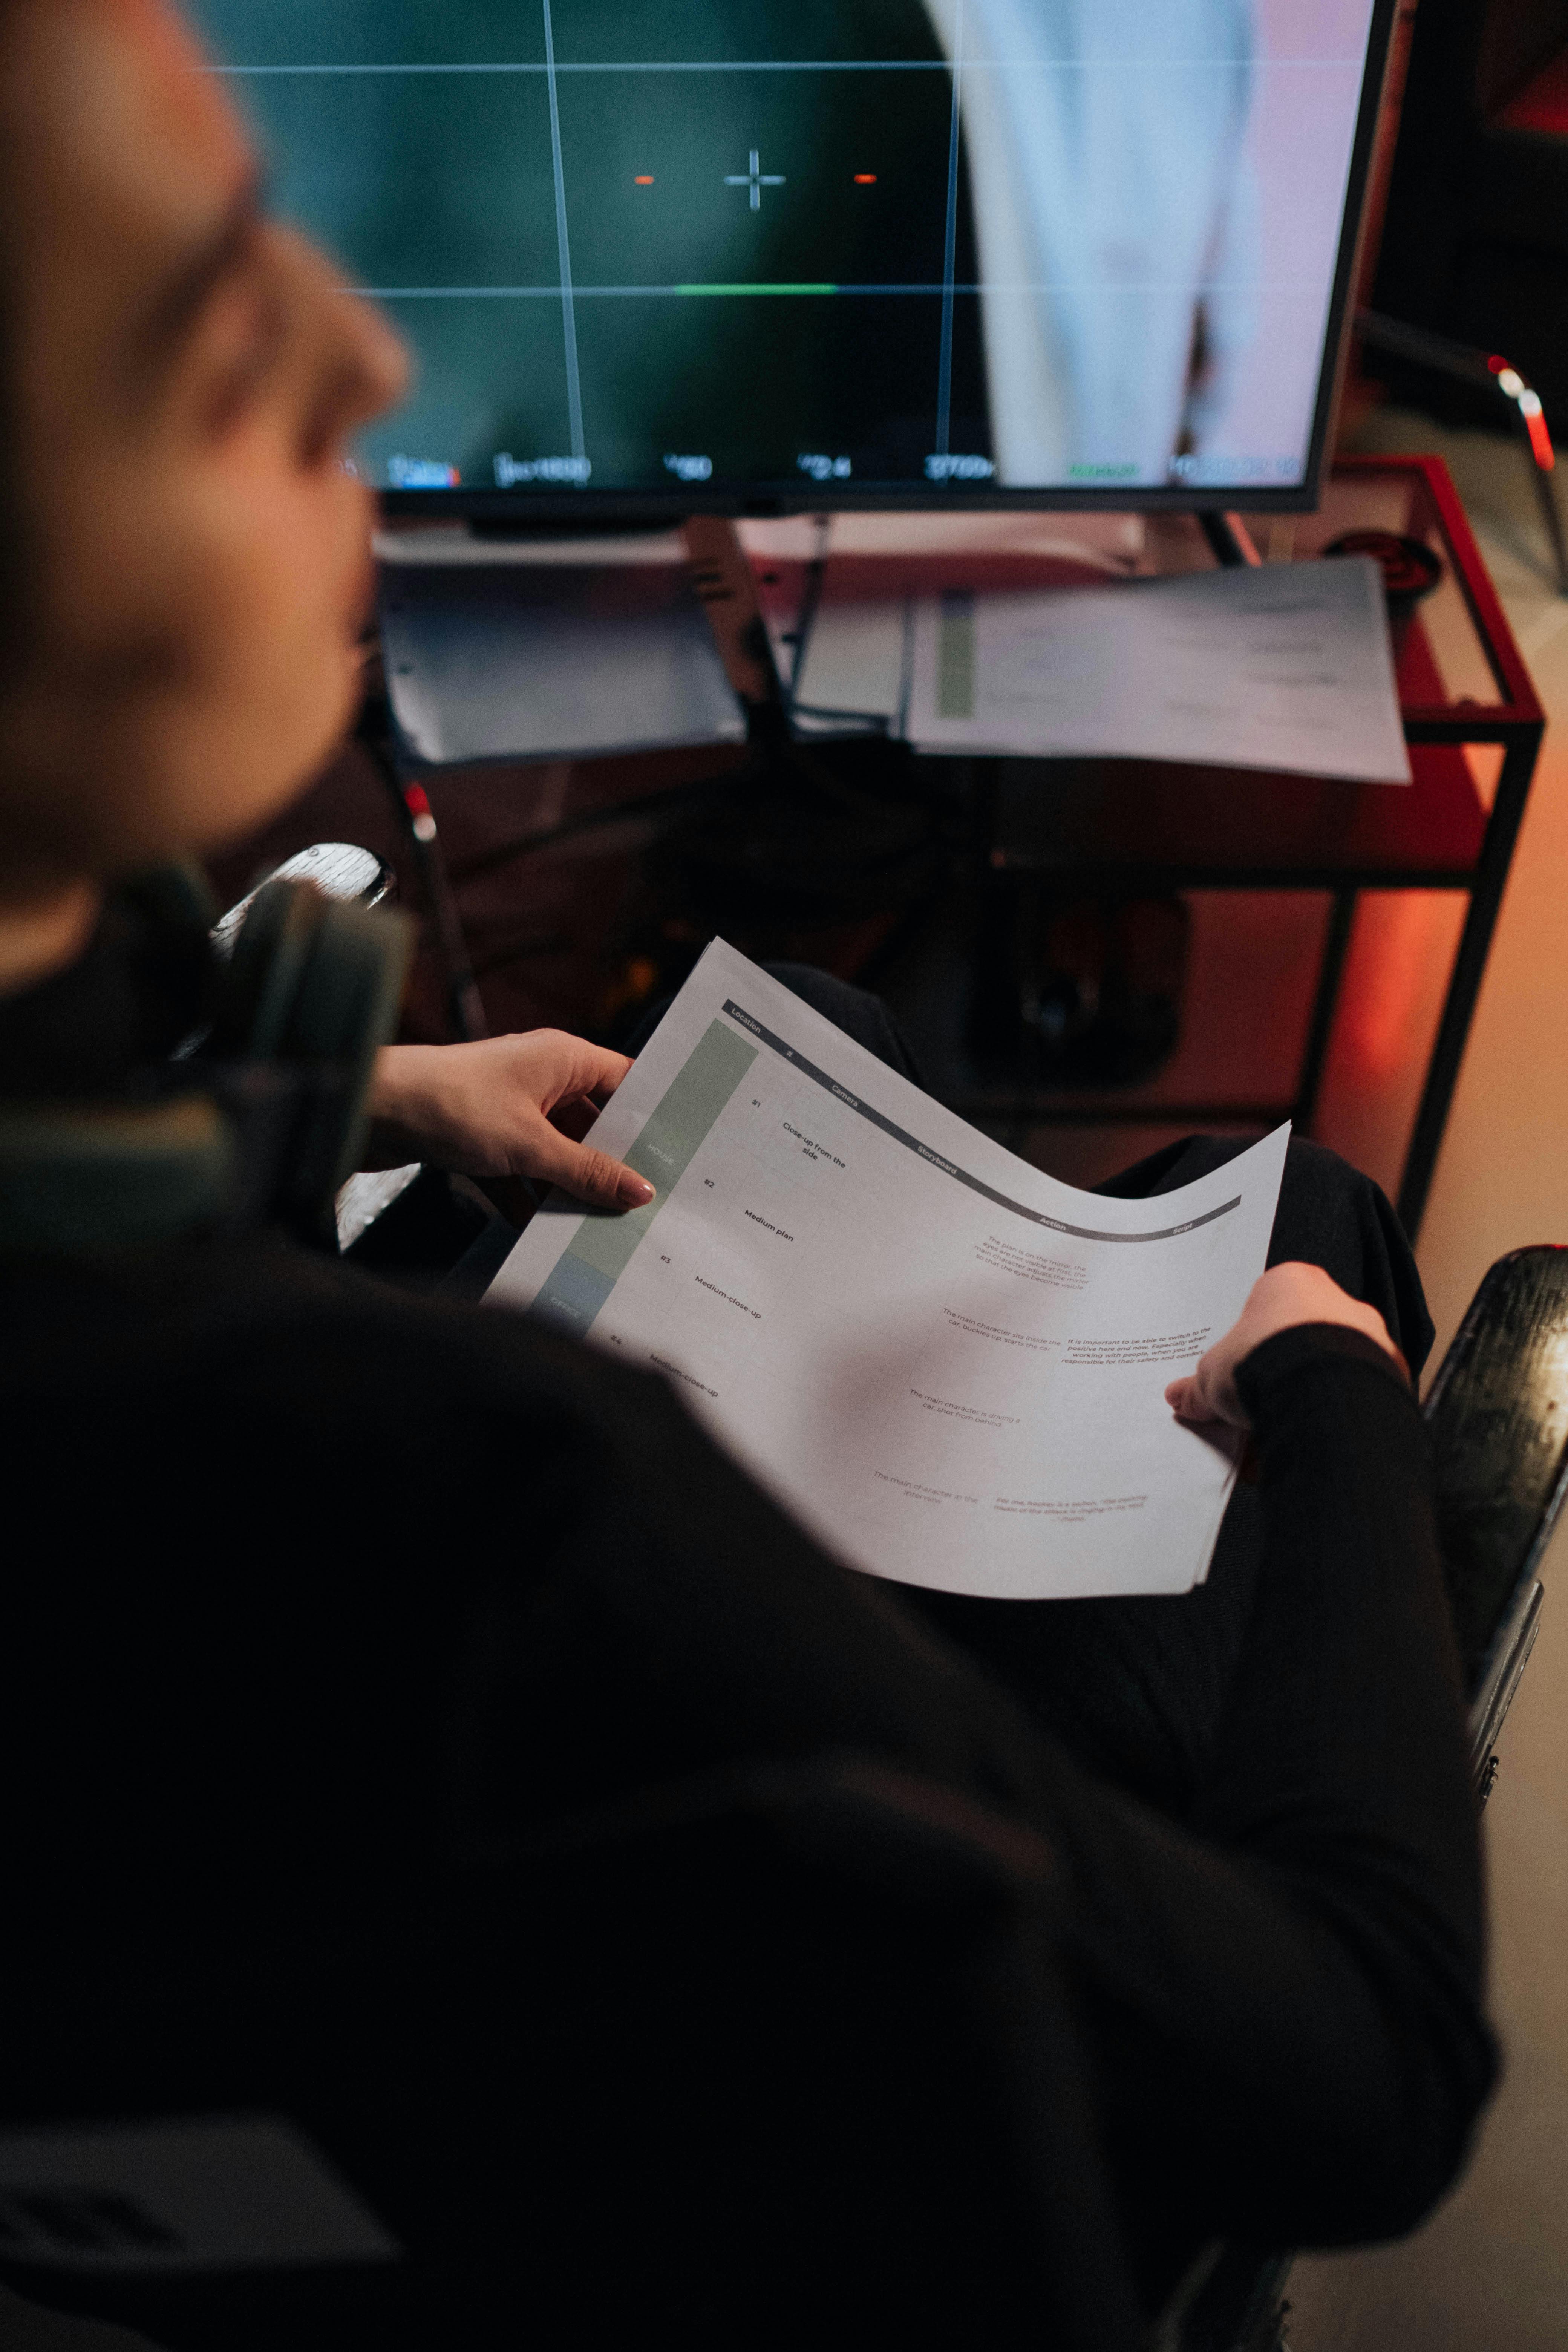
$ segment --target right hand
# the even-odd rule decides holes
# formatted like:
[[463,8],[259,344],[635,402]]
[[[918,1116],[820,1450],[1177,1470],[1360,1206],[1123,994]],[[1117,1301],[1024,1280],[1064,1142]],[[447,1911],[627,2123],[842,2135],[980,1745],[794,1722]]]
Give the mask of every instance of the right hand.
[[1194,1373],[1169,1383],[1164,1396],[1180,1420],[1195,1423],[1221,1422],[1245,1429],[1251,1424],[1234,1381],[1237,1369],[1256,1347],[1279,1331],[1303,1324],[1339,1324],[1361,1332],[1382,1347],[1408,1376],[1408,1370],[1379,1311],[1348,1295],[1322,1268],[1306,1262],[1287,1262],[1268,1270],[1252,1287],[1237,1322],[1201,1357]]
[[374,1124],[370,1166],[396,1166],[417,1158],[483,1181],[524,1178],[538,1185],[554,1185],[595,1208],[625,1210],[647,1204],[656,1189],[634,1171],[582,1139],[602,1107],[634,1066],[627,1057],[558,1031],[541,1030],[464,1044],[385,1046],[378,1055],[368,1104]]

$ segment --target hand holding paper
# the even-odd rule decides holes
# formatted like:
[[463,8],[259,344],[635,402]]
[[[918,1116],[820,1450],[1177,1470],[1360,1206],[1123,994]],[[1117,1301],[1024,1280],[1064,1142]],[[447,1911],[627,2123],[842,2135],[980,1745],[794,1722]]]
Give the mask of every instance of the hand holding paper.
[[1348,1295],[1321,1266],[1289,1261],[1268,1270],[1253,1286],[1238,1321],[1204,1354],[1194,1373],[1173,1381],[1165,1390],[1166,1400],[1180,1418],[1194,1424],[1221,1423],[1242,1428],[1250,1427],[1249,1417],[1236,1388],[1236,1370],[1255,1348],[1284,1329],[1308,1324],[1335,1324],[1359,1331],[1380,1345],[1405,1370],[1379,1311]]
[[547,1202],[500,1274],[489,1296],[664,1375],[744,1465],[828,1547],[858,1568],[910,1584],[1016,1598],[1185,1591],[1205,1576],[1235,1470],[1228,1451],[1174,1420],[1163,1392],[1237,1318],[1265,1260],[1288,1136],[1284,1129],[1182,1192],[1138,1202],[1082,1193],[1043,1175],[946,1111],[730,949],[712,945],[599,1120],[593,1142],[658,1186],[649,1205],[609,1217]]
[[458,1045],[386,1046],[377,1057],[369,1106],[375,1126],[373,1164],[397,1166],[415,1157],[480,1179],[522,1178],[560,1188],[576,1200],[601,1208],[631,1208],[650,1201],[654,1187],[598,1148],[582,1140],[599,1109],[634,1066],[627,1057],[559,1031],[543,1030]]

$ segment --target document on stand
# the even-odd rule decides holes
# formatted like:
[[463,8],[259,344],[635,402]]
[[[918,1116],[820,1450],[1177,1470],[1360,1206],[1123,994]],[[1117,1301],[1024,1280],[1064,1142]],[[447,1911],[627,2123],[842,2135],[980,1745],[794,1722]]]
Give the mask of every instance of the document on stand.
[[473,560],[496,551],[480,547],[459,561],[438,562],[406,555],[384,561],[381,617],[390,700],[406,756],[423,765],[572,757],[744,740],[745,719],[726,675],[679,543],[656,541],[647,549],[611,549],[602,562],[552,560],[513,548],[510,562]]
[[1393,784],[1410,782],[1381,576],[1371,559],[1349,557],[1131,582],[1107,589],[922,598],[915,607],[906,735],[925,751],[1150,759],[1276,771]]
[[501,1267],[489,1297],[665,1375],[730,1451],[828,1549],[864,1571],[932,1589],[1017,1599],[1185,1591],[1205,1576],[1235,1472],[1229,1454],[1173,1419],[1162,1393],[1234,1321],[1265,1262],[1289,1132],[1282,1128],[1210,1176],[1154,1200],[1120,1201],[1075,1191],[1030,1167],[942,1108],[723,943],[713,942],[595,1128],[595,1139],[658,1188],[650,1205],[621,1216],[586,1213],[553,1196]]

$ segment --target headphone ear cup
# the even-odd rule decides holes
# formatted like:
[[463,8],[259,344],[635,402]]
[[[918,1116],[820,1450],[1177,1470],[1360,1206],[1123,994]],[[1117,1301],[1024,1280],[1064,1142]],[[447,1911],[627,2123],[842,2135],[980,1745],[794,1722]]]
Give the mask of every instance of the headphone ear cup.
[[321,1213],[330,1217],[331,1198],[359,1165],[367,1123],[365,1107],[377,1054],[395,1034],[413,943],[413,925],[405,915],[388,909],[371,910],[357,905],[323,901],[290,1007],[282,1046],[284,1059],[337,1071],[342,1082],[342,1114],[335,1138],[323,1129],[316,1139],[316,1163],[327,1171]]
[[412,927],[405,915],[328,899],[310,883],[279,879],[259,891],[236,940],[208,1050],[218,1061],[280,1066],[299,1079],[303,1115],[285,1178],[285,1212],[298,1227],[326,1242],[335,1192],[357,1165],[367,1125],[364,1108],[376,1055],[395,1031],[412,943]]
[[292,1012],[310,955],[313,937],[329,902],[309,884],[276,879],[258,892],[236,937],[232,955],[222,984],[208,1050],[227,1061],[271,1061],[285,1055]]

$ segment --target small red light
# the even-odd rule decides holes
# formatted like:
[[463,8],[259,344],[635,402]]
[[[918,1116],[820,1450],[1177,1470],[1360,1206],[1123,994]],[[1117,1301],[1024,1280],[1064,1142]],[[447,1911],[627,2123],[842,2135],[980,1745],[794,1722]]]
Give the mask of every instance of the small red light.
[[639,186],[646,186],[654,184],[654,175],[635,175],[634,184]]
[[410,813],[416,816],[430,814],[430,805],[427,795],[423,787],[417,784],[412,784],[405,788],[405,803]]
[[855,184],[865,185],[875,184],[877,178],[876,174],[862,173],[854,175]]
[[1493,354],[1488,357],[1487,364],[1489,372],[1495,375],[1500,374],[1509,369],[1510,364],[1503,356]]
[[1526,415],[1526,424],[1535,461],[1542,470],[1552,470],[1555,463],[1554,450],[1543,415],[1538,411]]

